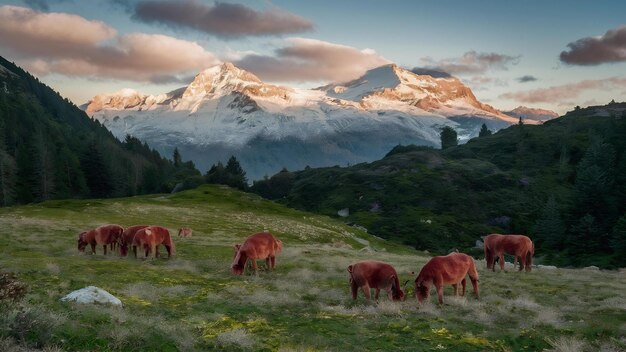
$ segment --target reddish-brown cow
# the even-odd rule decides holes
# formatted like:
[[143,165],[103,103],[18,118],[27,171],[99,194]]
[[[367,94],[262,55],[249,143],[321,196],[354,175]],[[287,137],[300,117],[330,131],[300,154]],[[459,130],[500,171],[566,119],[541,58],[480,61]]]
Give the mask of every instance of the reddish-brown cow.
[[401,301],[404,300],[405,295],[403,291],[400,287],[398,276],[395,269],[390,265],[386,263],[377,261],[363,261],[348,266],[347,270],[350,274],[350,284],[353,299],[357,300],[358,288],[361,288],[367,300],[370,300],[370,289],[375,288],[375,299],[378,300],[381,288],[386,291],[389,300]]
[[138,230],[135,235],[132,242],[133,250],[135,257],[137,257],[137,248],[138,246],[144,249],[145,257],[148,257],[151,253],[153,257],[158,257],[158,252],[157,247],[160,245],[164,245],[168,253],[168,258],[175,254],[175,247],[170,235],[169,230],[163,227],[157,226],[150,226]]
[[237,244],[234,246],[235,252],[231,267],[233,275],[239,275],[244,274],[248,261],[251,261],[255,274],[258,274],[258,270],[256,261],[259,259],[265,259],[268,270],[273,270],[275,267],[275,263],[276,255],[282,251],[282,242],[274,237],[270,232],[263,232],[249,236],[242,245]]
[[191,228],[188,228],[184,227],[179,229],[178,234],[179,237],[191,237],[193,232]]
[[118,241],[123,231],[123,227],[113,224],[103,225],[94,229],[80,233],[79,235],[78,242],[78,251],[84,252],[86,246],[90,245],[92,250],[92,254],[96,254],[96,245],[103,245],[104,253],[106,256],[107,252],[107,246]]
[[534,254],[534,245],[532,241],[529,237],[522,235],[512,235],[490,234],[484,238],[484,246],[485,260],[487,264],[487,268],[495,271],[495,261],[499,259],[501,271],[504,270],[504,254],[510,254],[515,256],[515,260],[514,265],[517,265],[517,261],[519,260],[520,266],[519,271],[525,270],[530,273],[532,266],[532,258]]
[[142,229],[148,227],[148,225],[136,225],[128,227],[124,230],[119,240],[120,250],[120,255],[125,257],[128,253],[129,246],[131,246],[134,237],[137,232]]
[[455,296],[458,292],[458,284],[462,284],[462,295],[465,295],[466,285],[466,275],[469,275],[476,297],[479,298],[478,275],[473,258],[463,253],[452,253],[445,256],[437,256],[432,258],[421,270],[415,281],[415,297],[421,302],[429,298],[431,286],[434,284],[437,290],[439,304],[443,304],[443,285],[452,284],[455,290]]

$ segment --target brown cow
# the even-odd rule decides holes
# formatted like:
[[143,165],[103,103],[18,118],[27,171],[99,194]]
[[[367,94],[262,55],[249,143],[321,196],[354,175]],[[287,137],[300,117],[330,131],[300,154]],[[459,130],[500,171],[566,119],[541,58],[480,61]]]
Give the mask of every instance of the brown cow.
[[432,258],[421,270],[415,281],[415,297],[421,302],[429,298],[431,286],[434,284],[437,290],[439,304],[443,304],[443,286],[447,284],[452,284],[455,290],[455,296],[458,292],[458,284],[462,284],[462,296],[464,296],[466,288],[466,275],[469,275],[476,297],[479,298],[478,275],[473,258],[465,254],[456,252],[443,256],[437,256]]
[[120,255],[125,257],[128,253],[129,246],[131,246],[134,237],[137,232],[141,229],[148,227],[148,225],[136,225],[128,227],[124,230],[119,240],[120,250]]
[[532,241],[529,237],[522,235],[512,235],[490,234],[484,238],[484,246],[485,260],[487,264],[487,268],[495,271],[495,262],[499,259],[501,271],[504,270],[504,254],[510,254],[515,256],[514,266],[519,259],[520,266],[519,271],[525,270],[530,273],[532,266],[532,258],[534,254],[534,245]]
[[350,283],[353,300],[357,300],[358,288],[360,287],[365,295],[366,299],[370,301],[370,289],[375,288],[375,299],[378,300],[381,288],[386,291],[389,300],[404,301],[405,294],[401,288],[396,270],[390,265],[386,263],[377,261],[363,261],[348,266],[347,270],[350,274]]
[[193,232],[191,228],[188,228],[184,227],[179,229],[178,234],[179,237],[191,237]]
[[168,253],[168,258],[175,254],[175,247],[170,235],[169,230],[163,227],[157,226],[148,226],[148,227],[140,229],[136,232],[132,242],[133,250],[135,257],[137,257],[137,248],[138,246],[144,249],[145,257],[148,257],[151,253],[153,257],[158,257],[158,251],[157,249],[159,245],[164,245]]
[[80,233],[79,235],[78,242],[78,251],[84,252],[86,246],[89,244],[92,250],[92,254],[96,254],[96,245],[103,245],[104,253],[106,256],[107,252],[107,246],[113,243],[117,242],[123,231],[121,226],[113,224],[108,225],[103,225],[94,229]]
[[282,251],[282,242],[274,237],[270,232],[262,232],[249,236],[242,245],[237,244],[234,246],[235,252],[231,267],[233,275],[239,275],[244,274],[248,261],[251,261],[255,274],[258,274],[258,270],[256,261],[259,259],[265,259],[268,270],[273,270],[275,267],[275,263],[276,255]]

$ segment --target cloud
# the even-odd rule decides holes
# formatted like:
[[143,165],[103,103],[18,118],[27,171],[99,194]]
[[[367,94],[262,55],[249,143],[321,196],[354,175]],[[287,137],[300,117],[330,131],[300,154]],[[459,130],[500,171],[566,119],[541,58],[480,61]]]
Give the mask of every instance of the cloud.
[[525,75],[516,79],[517,81],[521,83],[525,83],[529,82],[536,81],[539,79],[531,75]]
[[568,44],[569,49],[560,53],[560,60],[565,63],[573,65],[598,65],[603,63],[618,62],[622,62],[626,61],[626,25],[605,32],[604,36],[596,37],[587,37]]
[[475,51],[468,51],[458,58],[450,58],[439,60],[435,60],[430,57],[425,57],[421,59],[425,68],[441,71],[454,75],[473,74],[481,74],[491,69],[507,70],[509,65],[516,65],[519,61],[521,56],[512,56],[495,53],[478,53]]
[[24,3],[32,8],[37,9],[43,11],[49,11],[49,7],[50,3],[57,3],[70,1],[72,0],[23,0]]
[[585,91],[598,89],[601,90],[614,90],[626,87],[626,78],[622,77],[611,77],[611,78],[595,80],[586,80],[574,83],[546,88],[537,89],[521,92],[513,92],[500,95],[500,98],[506,99],[510,99],[525,103],[557,103],[563,101],[569,101],[574,100],[578,97]]
[[213,5],[207,5],[196,0],[165,0],[159,1],[145,0],[137,3],[133,10],[133,18],[148,23],[158,23],[175,28],[190,28],[226,39],[240,38],[246,36],[263,36],[305,32],[313,29],[313,23],[305,18],[274,7],[264,11],[257,11],[245,5],[217,2]]
[[243,56],[240,60],[235,61],[236,65],[254,73],[264,80],[277,81],[295,81],[299,82],[316,81],[323,81],[342,82],[357,78],[370,69],[390,63],[387,59],[381,56],[371,49],[359,49],[352,47],[308,38],[288,38],[285,46],[275,50],[274,55],[267,55],[251,54]]
[[435,78],[447,78],[452,77],[449,73],[432,69],[421,67],[415,67],[410,71],[418,75],[427,75],[431,76]]
[[[30,9],[3,5],[0,9],[0,46],[21,59],[28,69],[39,75],[55,73],[71,76],[110,78],[163,83],[167,76],[169,81],[189,75],[190,71],[197,71],[220,62],[215,56],[196,43],[158,34],[135,33],[120,35],[112,28],[99,21],[91,21],[75,15],[60,13],[43,13]],[[185,53],[173,56],[172,53]]]

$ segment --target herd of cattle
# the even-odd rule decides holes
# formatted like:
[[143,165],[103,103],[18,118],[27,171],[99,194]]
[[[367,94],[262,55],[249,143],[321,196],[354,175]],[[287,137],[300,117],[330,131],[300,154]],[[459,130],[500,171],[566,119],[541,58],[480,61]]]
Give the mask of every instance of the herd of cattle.
[[[137,258],[137,248],[143,249],[144,257],[159,257],[158,246],[163,245],[166,249],[169,257],[175,254],[175,246],[168,229],[160,226],[136,225],[125,229],[118,225],[105,225],[79,234],[78,241],[78,248],[82,253],[89,244],[94,255],[97,245],[102,245],[106,256],[108,250],[119,250],[120,256],[126,256],[130,247]],[[428,299],[433,284],[437,291],[439,304],[443,304],[443,285],[453,285],[455,295],[459,295],[459,283],[461,287],[461,296],[466,292],[466,275],[470,278],[476,298],[479,298],[478,275],[473,257],[466,254],[454,252],[444,256],[435,256],[426,263],[415,279],[415,297],[421,302]],[[348,266],[347,270],[350,276],[350,286],[353,299],[357,298],[358,289],[361,288],[366,298],[370,300],[370,290],[375,288],[375,299],[379,298],[380,290],[385,290],[389,300],[404,300],[405,294],[400,284],[398,274],[392,265],[378,261],[363,261]],[[257,274],[257,260],[265,260],[267,269],[273,270],[276,262],[276,256],[282,251],[283,243],[269,232],[263,232],[249,236],[243,243],[234,245],[234,254],[231,270],[234,275],[242,275],[249,263]],[[531,271],[534,245],[531,239],[523,235],[510,235],[492,234],[484,237],[484,251],[487,268],[495,271],[495,264],[499,261],[501,270],[504,270],[504,253],[515,256],[515,267],[519,259],[519,270]],[[178,237],[187,237],[192,235],[191,228],[179,228]]]

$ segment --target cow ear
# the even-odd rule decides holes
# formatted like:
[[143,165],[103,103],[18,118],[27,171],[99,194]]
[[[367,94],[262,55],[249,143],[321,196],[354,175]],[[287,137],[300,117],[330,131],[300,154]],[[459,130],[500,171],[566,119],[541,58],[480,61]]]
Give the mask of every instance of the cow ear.
[[234,250],[237,251],[240,249],[241,245],[239,244],[235,244],[234,246]]
[[349,265],[347,269],[348,272],[351,273],[353,272],[353,266],[351,265]]

